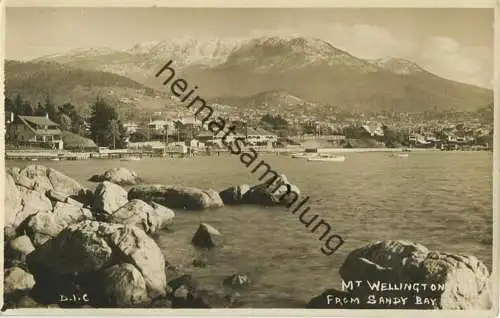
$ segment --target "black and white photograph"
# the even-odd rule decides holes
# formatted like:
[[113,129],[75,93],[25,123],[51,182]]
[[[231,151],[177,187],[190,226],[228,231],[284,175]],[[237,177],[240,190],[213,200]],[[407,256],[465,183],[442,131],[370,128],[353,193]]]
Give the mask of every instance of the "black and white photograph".
[[319,309],[335,311],[346,309],[390,310],[397,309],[485,311],[498,312],[498,295],[493,248],[494,48],[495,9],[491,8],[310,8],[97,7],[6,7],[4,12],[4,201],[3,309],[5,315],[21,309],[168,309],[175,314],[175,309]]

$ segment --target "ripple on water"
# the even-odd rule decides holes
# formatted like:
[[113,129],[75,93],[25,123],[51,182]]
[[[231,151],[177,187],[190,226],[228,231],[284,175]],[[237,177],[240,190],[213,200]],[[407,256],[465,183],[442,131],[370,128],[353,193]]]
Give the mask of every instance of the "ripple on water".
[[[242,294],[246,307],[302,307],[308,299],[330,287],[340,287],[338,271],[348,252],[364,244],[384,239],[405,239],[418,242],[432,249],[475,255],[491,269],[492,207],[491,153],[425,152],[412,154],[403,161],[382,153],[346,154],[347,160],[342,163],[309,164],[305,161],[273,156],[263,157],[276,170],[287,175],[288,179],[299,186],[303,194],[310,196],[311,210],[330,223],[334,231],[344,237],[345,243],[333,256],[324,256],[320,250],[322,242],[299,222],[297,216],[284,209],[253,207],[228,207],[196,213],[177,211],[173,232],[164,232],[156,239],[168,261],[196,277],[208,289],[221,290],[223,278],[238,272],[248,272],[256,277],[255,285]],[[37,162],[58,169],[89,187],[96,186],[86,180],[92,175],[113,167],[124,166],[134,170],[148,183],[176,184],[221,190],[235,184],[256,184],[258,178],[239,162],[237,157],[222,156],[187,159],[146,159],[141,161],[121,162],[117,160],[106,160],[47,162]],[[192,261],[202,253],[190,246],[190,241],[200,222],[209,222],[224,234],[226,244],[223,248],[207,256],[211,264],[204,268],[193,268]],[[7,165],[21,167],[32,163],[7,161]]]

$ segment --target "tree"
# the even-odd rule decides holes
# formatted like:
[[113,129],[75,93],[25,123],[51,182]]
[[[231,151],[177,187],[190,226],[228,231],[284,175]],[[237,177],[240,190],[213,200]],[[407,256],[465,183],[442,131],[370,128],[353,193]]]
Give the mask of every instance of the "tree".
[[76,109],[76,107],[72,104],[67,102],[62,105],[58,107],[58,113],[66,114],[67,115],[72,119],[73,119],[78,116]]
[[269,114],[266,114],[261,118],[260,123],[263,126],[271,130],[275,130],[286,129],[289,125],[288,121],[279,115],[273,116]]
[[15,107],[14,106],[14,102],[9,97],[5,96],[4,101],[4,111],[7,112],[12,112],[16,113]]
[[34,111],[32,106],[31,105],[28,101],[23,101],[19,113],[23,115],[29,116],[33,115]]
[[66,131],[70,131],[72,127],[72,121],[70,117],[67,114],[61,113],[58,116],[58,120],[61,130]]
[[125,133],[122,125],[118,120],[118,114],[114,108],[106,103],[102,98],[98,97],[95,103],[91,105],[91,115],[89,120],[90,124],[90,130],[91,138],[100,146],[109,146],[114,144],[114,146],[122,146]]
[[112,139],[113,149],[116,149],[116,141],[120,139],[120,130],[119,123],[116,119],[112,119],[109,123],[109,128],[108,132],[109,134],[109,138]]
[[39,102],[38,101],[37,107],[34,113],[36,117],[37,116],[45,116],[46,114],[46,110],[44,106]]
[[147,141],[148,137],[144,132],[138,131],[134,133],[130,136],[130,141],[133,142],[143,142]]
[[17,94],[15,98],[13,103],[13,107],[14,111],[20,114],[20,115],[24,115],[24,113],[22,113],[23,104],[23,100],[21,98],[20,94]]
[[57,111],[56,107],[50,98],[49,94],[48,96],[47,94],[44,107],[50,119],[51,119],[55,120],[57,117]]
[[85,137],[88,135],[87,131],[87,127],[86,127],[84,118],[82,116],[78,115],[76,117],[72,119],[72,123],[71,132]]

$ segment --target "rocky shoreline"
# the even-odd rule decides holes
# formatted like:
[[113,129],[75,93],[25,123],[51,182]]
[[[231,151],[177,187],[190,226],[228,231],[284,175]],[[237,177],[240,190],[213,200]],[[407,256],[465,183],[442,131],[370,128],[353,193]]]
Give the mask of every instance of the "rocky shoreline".
[[[239,300],[238,290],[251,286],[253,279],[249,273],[235,273],[220,283],[232,292],[214,292],[203,289],[190,275],[176,269],[176,264],[169,263],[168,251],[161,251],[154,236],[168,230],[175,222],[176,213],[189,210],[198,212],[235,204],[279,205],[281,194],[271,193],[268,187],[261,184],[253,186],[239,185],[220,191],[175,185],[143,184],[135,172],[122,168],[111,169],[90,179],[99,183],[93,192],[57,170],[39,165],[32,165],[22,169],[7,168],[5,179],[5,216],[4,309],[29,307],[94,308],[225,308],[246,307]],[[397,308],[488,309],[491,305],[488,269],[474,257],[429,251],[421,245],[403,241],[384,241],[364,246],[351,252],[340,269],[340,274],[345,281],[377,280],[387,282],[411,281],[424,284],[443,283],[445,289],[428,296],[437,299],[433,304],[409,305]],[[342,302],[331,302],[332,298],[362,298],[374,293],[365,286],[347,291],[331,289],[312,299],[305,308],[396,308],[392,305],[346,304]],[[197,249],[216,251],[224,242],[224,235],[210,224],[201,223],[190,241]],[[207,260],[202,257],[192,260],[195,267],[207,266]],[[132,185],[127,192],[119,185]],[[389,297],[385,291],[375,296]],[[287,179],[283,176],[277,183]]]

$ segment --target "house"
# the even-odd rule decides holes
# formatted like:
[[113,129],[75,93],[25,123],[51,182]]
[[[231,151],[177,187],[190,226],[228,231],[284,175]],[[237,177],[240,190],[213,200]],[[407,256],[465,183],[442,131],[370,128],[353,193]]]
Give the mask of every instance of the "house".
[[124,123],[123,126],[128,134],[131,134],[136,133],[139,126],[137,123],[133,122],[126,122],[128,123]]
[[246,141],[250,144],[256,145],[261,144],[263,144],[274,143],[278,141],[278,137],[276,134],[272,133],[260,128],[252,128],[248,127],[246,133]]
[[183,117],[185,118],[180,118],[176,120],[177,123],[182,125],[184,127],[201,127],[202,125],[201,119],[200,121],[199,119],[192,117]]
[[17,116],[9,128],[9,132],[11,135],[13,140],[20,144],[31,146],[35,146],[63,150],[63,141],[61,137],[62,132],[59,127],[59,125],[50,120],[47,115],[45,116]]
[[380,123],[377,123],[373,124],[366,124],[362,126],[363,129],[373,137],[374,136],[384,136],[384,131],[382,126]]
[[149,122],[147,126],[150,131],[155,132],[164,133],[166,128],[169,133],[175,130],[175,127],[173,122],[172,121],[162,120],[153,120]]

